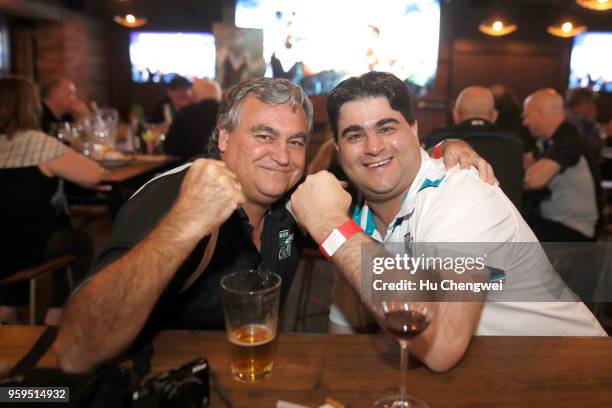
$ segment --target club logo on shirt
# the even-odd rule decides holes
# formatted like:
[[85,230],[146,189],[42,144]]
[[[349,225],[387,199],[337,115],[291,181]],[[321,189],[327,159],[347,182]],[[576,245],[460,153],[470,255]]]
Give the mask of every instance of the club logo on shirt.
[[291,257],[291,246],[294,239],[294,233],[289,230],[283,230],[279,232],[279,261]]
[[413,239],[409,230],[404,236],[404,248],[405,252],[409,257],[413,257],[413,247],[412,249],[413,243]]

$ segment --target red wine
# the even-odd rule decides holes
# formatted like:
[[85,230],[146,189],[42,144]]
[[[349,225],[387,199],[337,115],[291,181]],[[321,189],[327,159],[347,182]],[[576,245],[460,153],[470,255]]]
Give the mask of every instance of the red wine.
[[415,336],[425,330],[429,324],[429,321],[425,315],[417,311],[406,311],[401,310],[397,311],[392,311],[386,314],[385,315],[384,324],[386,329],[394,336],[398,338],[408,339]]

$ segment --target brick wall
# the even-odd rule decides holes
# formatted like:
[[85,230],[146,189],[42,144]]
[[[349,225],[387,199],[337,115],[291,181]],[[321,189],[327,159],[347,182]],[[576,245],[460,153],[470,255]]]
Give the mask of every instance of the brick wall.
[[36,73],[37,81],[41,83],[58,76],[64,76],[69,78],[75,83],[80,97],[87,101],[96,100],[100,106],[107,106],[109,99],[109,89],[107,46],[107,25],[76,13],[65,11],[61,22],[39,22],[36,27],[34,44],[36,59]]

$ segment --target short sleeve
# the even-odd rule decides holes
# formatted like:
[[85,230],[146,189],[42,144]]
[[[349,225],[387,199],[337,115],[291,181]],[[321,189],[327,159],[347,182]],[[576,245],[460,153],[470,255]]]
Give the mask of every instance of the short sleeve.
[[44,163],[51,160],[56,158],[66,153],[70,148],[61,142],[57,139],[51,136],[42,133],[38,133],[41,141],[40,163]]
[[569,132],[565,132],[555,135],[551,140],[552,144],[542,157],[543,158],[552,160],[558,163],[561,167],[562,171],[569,167],[573,166],[577,164],[582,152],[579,136],[580,135]]
[[39,131],[32,130],[16,134],[3,153],[1,160],[4,168],[19,168],[24,167],[37,166],[64,154],[70,149],[68,147],[55,138]]
[[109,237],[102,250],[95,260],[91,270],[85,279],[87,280],[113,262],[128,252],[148,235],[169,210],[178,196],[185,170],[161,176],[158,179],[154,179],[146,185],[122,207],[114,223]]

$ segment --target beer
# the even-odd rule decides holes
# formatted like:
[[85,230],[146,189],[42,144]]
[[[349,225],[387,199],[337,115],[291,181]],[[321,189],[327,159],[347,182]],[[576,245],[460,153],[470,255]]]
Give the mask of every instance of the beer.
[[261,324],[248,324],[239,327],[233,330],[228,337],[232,344],[231,363],[232,374],[235,379],[241,382],[250,383],[262,380],[270,375],[273,367],[273,359],[275,352],[276,344],[274,332],[271,328]]
[[240,270],[226,276],[221,281],[223,307],[225,318],[227,337],[231,343],[231,369],[234,379],[240,382],[250,383],[262,380],[271,374],[276,346],[276,328],[277,324],[281,281],[281,277],[276,274],[262,270]]

